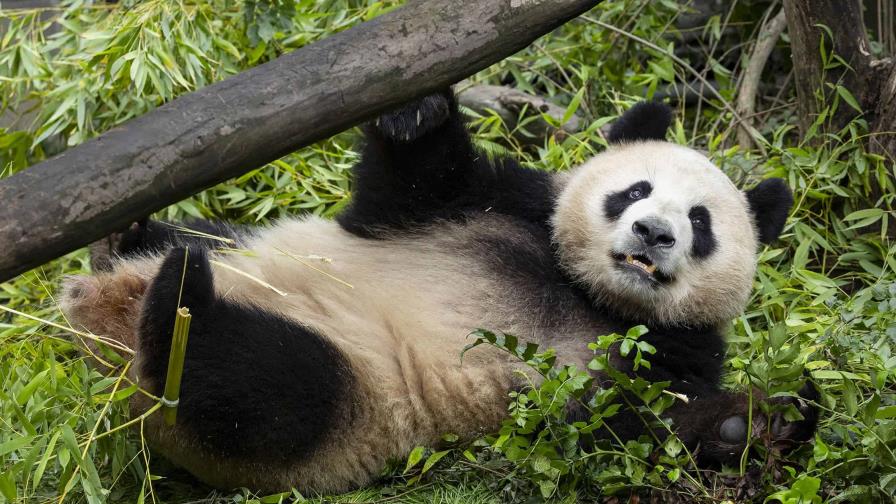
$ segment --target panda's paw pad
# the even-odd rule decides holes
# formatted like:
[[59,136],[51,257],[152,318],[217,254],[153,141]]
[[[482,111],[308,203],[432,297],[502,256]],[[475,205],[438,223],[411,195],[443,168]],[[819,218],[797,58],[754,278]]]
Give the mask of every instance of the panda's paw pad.
[[451,109],[448,98],[442,93],[436,93],[411,102],[398,109],[382,115],[376,121],[377,128],[384,137],[396,143],[406,143],[411,142],[433,131],[443,124],[449,118]]
[[717,441],[732,446],[743,446],[749,432],[753,440],[764,443],[769,447],[785,453],[810,440],[814,437],[817,424],[818,408],[812,403],[818,399],[818,392],[810,383],[799,392],[799,397],[780,397],[765,400],[771,408],[767,413],[754,408],[751,429],[748,423],[748,415],[745,410],[719,419],[716,424],[717,428],[716,437]]

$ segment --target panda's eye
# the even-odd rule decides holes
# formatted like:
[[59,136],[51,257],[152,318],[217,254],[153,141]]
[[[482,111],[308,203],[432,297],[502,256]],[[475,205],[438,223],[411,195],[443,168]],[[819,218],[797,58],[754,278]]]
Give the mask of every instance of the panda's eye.
[[638,201],[647,198],[651,195],[652,187],[649,181],[643,180],[634,183],[625,188],[607,195],[604,201],[604,213],[607,219],[611,221],[618,219],[625,210]]
[[708,209],[702,205],[697,205],[690,209],[688,216],[694,231],[692,250],[693,255],[698,258],[703,258],[707,257],[713,253],[717,246],[717,242],[712,230],[712,218]]

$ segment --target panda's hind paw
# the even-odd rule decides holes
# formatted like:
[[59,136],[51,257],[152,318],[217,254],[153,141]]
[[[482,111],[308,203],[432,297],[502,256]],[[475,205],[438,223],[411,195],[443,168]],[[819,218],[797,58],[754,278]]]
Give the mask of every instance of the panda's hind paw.
[[396,143],[409,143],[435,130],[443,124],[450,116],[452,108],[450,92],[442,92],[429,95],[404,105],[397,109],[382,115],[376,120],[375,125],[382,136]]

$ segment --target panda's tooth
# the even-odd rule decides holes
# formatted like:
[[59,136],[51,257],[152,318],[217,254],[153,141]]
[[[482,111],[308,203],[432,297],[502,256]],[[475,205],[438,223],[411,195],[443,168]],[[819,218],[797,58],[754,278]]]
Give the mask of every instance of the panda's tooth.
[[653,274],[656,270],[657,269],[655,265],[651,265],[646,267],[646,271],[651,274]]
[[626,262],[629,264],[634,264],[634,259],[631,255],[627,255],[626,258]]

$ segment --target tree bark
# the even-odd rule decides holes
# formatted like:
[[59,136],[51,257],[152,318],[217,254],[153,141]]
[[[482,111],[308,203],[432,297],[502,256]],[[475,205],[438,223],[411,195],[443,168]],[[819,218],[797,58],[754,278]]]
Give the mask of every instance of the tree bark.
[[888,159],[891,166],[896,165],[896,62],[891,58],[873,61],[871,65],[873,70],[872,76],[877,78],[879,94],[873,116],[871,127],[872,133],[869,139],[870,148],[871,152],[881,155]]
[[[815,96],[819,91],[827,99],[835,92],[827,84],[841,85],[850,91],[863,106],[865,110],[873,110],[877,92],[868,78],[871,73],[871,60],[868,40],[862,15],[862,5],[860,0],[783,0],[790,38],[798,102],[801,132],[805,134],[819,113],[818,105],[830,100],[821,101]],[[833,118],[832,126],[836,131],[857,116],[858,112],[844,103]],[[823,42],[826,53],[831,51],[849,66],[825,70],[821,56]],[[823,27],[831,29],[832,38]]]
[[414,98],[444,88],[520,50],[539,37],[596,5],[599,0],[433,0],[410,3],[392,12],[176,100],[0,182],[0,282],[128,226],[132,222],[195,193],[282,156],[298,148],[331,135]]
[[[872,58],[862,16],[861,0],[784,0],[791,45],[798,99],[801,130],[804,134],[816,119],[819,103],[829,103],[836,84],[842,86],[855,97],[862,110],[858,111],[844,102],[821,130],[835,133],[860,115],[869,123],[870,131],[865,146],[869,151],[880,155],[886,160],[889,177],[882,180],[874,177],[870,180],[870,191],[866,201],[874,205],[880,204],[896,185],[896,70],[893,58],[877,60]],[[826,51],[832,51],[847,64],[825,71],[822,58],[822,39]],[[896,226],[889,226],[888,235],[896,238]],[[816,25],[823,25],[830,28],[831,36]],[[823,102],[815,96],[820,90]],[[890,199],[885,205],[893,205]]]

